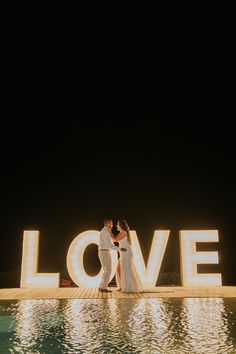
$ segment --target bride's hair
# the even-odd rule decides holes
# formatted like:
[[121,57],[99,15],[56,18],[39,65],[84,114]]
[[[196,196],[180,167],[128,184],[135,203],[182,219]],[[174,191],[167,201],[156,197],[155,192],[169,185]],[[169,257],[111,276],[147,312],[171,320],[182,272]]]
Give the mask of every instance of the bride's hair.
[[127,238],[130,245],[131,243],[130,229],[128,224],[126,220],[122,219],[123,220],[119,220],[118,222],[121,228],[125,231],[126,231],[127,235]]

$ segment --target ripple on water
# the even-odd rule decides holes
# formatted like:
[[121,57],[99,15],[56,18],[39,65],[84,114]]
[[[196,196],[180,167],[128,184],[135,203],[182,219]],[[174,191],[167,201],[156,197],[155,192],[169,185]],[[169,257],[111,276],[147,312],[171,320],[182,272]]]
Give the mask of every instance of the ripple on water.
[[205,354],[236,353],[236,299],[208,298],[195,298],[173,299],[155,298],[151,299],[142,298],[138,299],[110,299],[104,300],[100,299],[38,300],[0,301],[0,352],[7,353],[121,353],[199,353]]

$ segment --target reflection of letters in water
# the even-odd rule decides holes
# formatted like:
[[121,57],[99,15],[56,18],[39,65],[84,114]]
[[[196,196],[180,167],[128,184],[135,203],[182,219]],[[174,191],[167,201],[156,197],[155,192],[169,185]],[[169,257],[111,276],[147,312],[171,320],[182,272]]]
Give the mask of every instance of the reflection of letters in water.
[[[218,242],[218,230],[193,230],[189,231],[183,230],[180,234],[181,277],[183,286],[222,286],[221,274],[197,274],[197,264],[218,264],[218,252],[200,252],[196,251],[196,242]],[[59,273],[38,273],[39,235],[39,231],[24,231],[21,273],[21,287],[59,287]],[[169,236],[170,230],[156,230],[154,234],[147,264],[146,267],[136,232],[131,230],[131,237],[134,256],[134,263],[144,287],[153,287],[156,283]],[[80,287],[98,287],[101,281],[102,275],[102,268],[96,276],[89,276],[86,272],[83,265],[83,258],[85,249],[91,244],[98,244],[99,238],[99,232],[91,230],[80,233],[72,242],[69,248],[67,256],[67,265],[68,271],[73,281]],[[112,270],[110,280],[114,277],[118,259],[117,252],[111,250],[112,264]]]
[[182,298],[182,313],[180,317],[181,325],[184,330],[184,334],[186,337],[186,343],[191,343],[194,353],[218,353],[222,352],[229,353],[233,353],[233,345],[231,336],[229,335],[230,331],[230,324],[227,316],[225,316],[226,310],[223,298]]
[[[58,299],[30,300],[21,300],[14,309],[15,317],[13,330],[9,333],[10,339],[8,343],[9,353],[34,353],[33,348],[42,343],[42,339],[54,332],[63,333],[63,343],[58,339],[59,352],[92,352],[104,347],[104,334],[109,333],[109,339],[113,346],[127,347],[127,337],[130,348],[134,348],[134,352],[171,353],[173,348],[175,353],[235,353],[233,333],[234,329],[234,318],[230,314],[229,302],[222,298],[194,298],[172,299],[166,301],[162,298],[150,299],[140,297],[139,301],[124,298],[124,305],[120,306],[120,301],[107,301],[103,302],[90,300],[84,301],[80,299],[71,299],[62,305]],[[144,338],[144,328],[148,328]],[[153,345],[150,351],[150,341]],[[66,349],[69,345],[71,351]],[[116,334],[118,330],[121,335]],[[79,347],[80,351],[75,350]]]

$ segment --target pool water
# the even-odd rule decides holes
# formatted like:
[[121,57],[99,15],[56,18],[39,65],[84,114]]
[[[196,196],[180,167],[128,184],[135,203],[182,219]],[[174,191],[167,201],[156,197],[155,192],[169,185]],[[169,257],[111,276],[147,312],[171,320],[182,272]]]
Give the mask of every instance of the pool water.
[[47,353],[137,353],[200,353],[205,354],[236,353],[236,299],[222,298],[142,298],[138,299],[100,299],[36,300],[0,301],[0,353]]

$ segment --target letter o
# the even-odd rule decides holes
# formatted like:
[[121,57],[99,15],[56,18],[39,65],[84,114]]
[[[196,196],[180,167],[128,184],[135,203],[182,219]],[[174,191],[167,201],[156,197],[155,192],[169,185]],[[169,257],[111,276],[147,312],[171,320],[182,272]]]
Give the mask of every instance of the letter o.
[[[102,268],[96,276],[89,276],[85,271],[83,262],[83,258],[85,250],[90,244],[99,244],[99,231],[90,230],[81,233],[72,241],[68,250],[67,257],[67,266],[68,272],[70,276],[74,283],[75,283],[80,287],[98,287],[102,279]],[[111,251],[112,265],[112,269],[110,279],[109,281],[111,281],[115,274],[118,260],[117,252]]]

